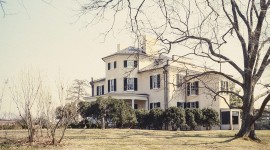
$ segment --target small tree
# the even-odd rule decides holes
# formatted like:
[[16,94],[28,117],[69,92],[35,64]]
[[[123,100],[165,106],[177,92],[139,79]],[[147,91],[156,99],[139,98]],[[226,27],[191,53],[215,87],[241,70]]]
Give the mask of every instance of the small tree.
[[151,123],[149,121],[149,111],[144,109],[138,109],[140,110],[136,110],[135,112],[137,120],[137,127],[141,129],[146,129]]
[[163,125],[164,119],[164,112],[163,110],[159,108],[154,108],[156,109],[151,109],[149,113],[149,121],[151,122],[151,126],[155,129],[161,130]]
[[205,128],[206,126],[206,130],[211,130],[213,126],[218,125],[219,125],[219,116],[217,111],[211,108],[204,108],[203,110],[202,108],[203,117],[203,121],[202,123]]
[[175,107],[171,107],[166,109],[165,110],[164,114],[165,122],[168,123],[172,128],[172,130],[177,130],[180,126],[185,124],[186,120],[185,119],[185,112],[183,108]]
[[197,126],[197,124],[195,120],[195,116],[192,110],[193,109],[185,109],[186,119],[186,123],[190,128],[190,130],[195,130],[196,126]]

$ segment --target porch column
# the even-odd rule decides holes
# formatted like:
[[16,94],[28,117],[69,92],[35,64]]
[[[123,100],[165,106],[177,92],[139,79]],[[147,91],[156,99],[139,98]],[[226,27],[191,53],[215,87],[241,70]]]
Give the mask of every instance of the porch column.
[[233,127],[232,112],[231,108],[230,110],[230,130],[234,130]]
[[134,109],[134,99],[132,99],[132,109]]
[[145,110],[148,110],[148,103],[149,102],[145,101]]

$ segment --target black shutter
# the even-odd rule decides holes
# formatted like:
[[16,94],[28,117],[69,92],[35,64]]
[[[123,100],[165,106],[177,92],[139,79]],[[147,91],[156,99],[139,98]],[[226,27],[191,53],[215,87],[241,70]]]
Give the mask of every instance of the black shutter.
[[108,92],[110,92],[110,80],[108,80]]
[[177,102],[177,107],[180,107],[180,102]]
[[157,77],[157,88],[160,88],[160,74],[158,74]]
[[186,102],[184,102],[184,108],[187,108]]
[[116,83],[116,79],[114,79],[114,91],[117,91],[116,86],[117,88]]
[[152,80],[152,76],[150,76],[150,89],[153,89]]
[[180,86],[180,78],[179,74],[176,74],[176,85],[178,89]]
[[137,78],[134,78],[134,90],[137,91],[137,87],[138,85],[137,80],[138,82]]
[[124,91],[128,90],[127,89],[127,78],[124,78]]
[[114,62],[114,68],[118,67],[117,66],[117,64],[115,60]]
[[189,97],[190,93],[190,82],[188,82],[187,85],[187,94]]
[[150,103],[150,109],[154,108],[153,107],[153,103]]
[[160,107],[160,102],[158,102],[157,105],[157,107]]
[[199,95],[199,82],[197,80],[195,83],[196,95]]
[[199,103],[200,102],[196,101],[196,108],[199,108]]
[[110,63],[108,63],[108,70],[110,70]]
[[98,91],[96,92],[98,97],[99,93],[99,87],[98,85],[96,89]]
[[102,85],[102,91],[101,95],[104,95],[104,85]]
[[187,101],[186,108],[190,108],[190,102],[188,102]]
[[135,59],[134,64],[135,69],[137,66],[137,61]]
[[128,67],[127,66],[127,60],[124,60],[124,68]]

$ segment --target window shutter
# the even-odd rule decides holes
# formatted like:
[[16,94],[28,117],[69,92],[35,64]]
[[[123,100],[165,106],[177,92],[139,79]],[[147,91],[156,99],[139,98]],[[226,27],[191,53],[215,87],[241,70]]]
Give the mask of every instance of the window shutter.
[[199,108],[199,103],[200,102],[196,101],[196,108]]
[[153,107],[153,103],[150,103],[150,109],[154,108]]
[[110,92],[110,80],[108,80],[108,92]]
[[190,82],[188,82],[187,85],[187,94],[189,97],[190,93]]
[[157,107],[160,107],[160,102],[158,102],[157,105]]
[[108,63],[108,70],[110,70],[110,63]]
[[180,78],[179,74],[176,74],[176,85],[178,89],[180,86]]
[[128,90],[127,89],[127,78],[124,78],[124,91]]
[[137,61],[135,59],[134,64],[135,69],[137,66]]
[[177,102],[177,107],[180,107],[180,102]]
[[196,95],[199,95],[199,82],[197,80],[195,83]]
[[97,97],[99,94],[99,86],[96,87],[97,93]]
[[137,78],[134,78],[134,90],[137,91],[137,85],[138,87],[137,80],[138,82]]
[[104,95],[104,85],[102,85],[102,91],[101,95]]
[[187,108],[187,106],[185,102],[184,103],[184,108]]
[[157,88],[160,88],[160,74],[158,74],[157,77]]
[[127,60],[124,60],[124,68],[127,68]]
[[152,80],[152,76],[150,76],[150,89],[153,89]]
[[190,102],[188,102],[187,101],[186,108],[190,108]]
[[114,68],[118,67],[117,66],[117,64],[115,60],[114,62]]
[[117,88],[116,83],[116,79],[114,79],[114,91],[117,91],[116,86]]

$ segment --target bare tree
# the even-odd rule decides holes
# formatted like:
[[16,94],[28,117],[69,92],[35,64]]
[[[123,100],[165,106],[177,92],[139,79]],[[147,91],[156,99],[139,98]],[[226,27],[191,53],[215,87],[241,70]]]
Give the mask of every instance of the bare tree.
[[0,111],[1,109],[2,103],[5,91],[6,87],[8,83],[8,79],[7,78],[4,82],[4,83],[0,96]]
[[[203,59],[208,63],[216,63],[224,66],[228,66],[235,70],[241,79],[230,76],[226,70],[214,71],[213,70],[194,75],[190,79],[212,74],[216,74],[222,76],[235,83],[243,92],[243,94],[239,94],[233,91],[219,91],[215,93],[218,95],[223,92],[233,94],[241,99],[243,104],[242,109],[243,113],[242,122],[242,126],[236,136],[241,137],[246,136],[256,140],[254,126],[254,122],[261,116],[266,105],[270,101],[269,86],[269,81],[261,82],[266,73],[267,67],[270,63],[270,42],[268,22],[270,18],[269,12],[270,0],[250,0],[246,1],[234,0],[227,1],[221,0],[217,1],[211,0],[185,0],[181,1],[171,0],[154,0],[150,1],[142,0],[138,1],[124,0],[93,0],[82,4],[82,15],[91,14],[93,15],[91,22],[103,20],[109,18],[113,18],[108,32],[114,29],[114,25],[120,12],[125,12],[128,16],[128,24],[130,31],[134,33],[138,38],[144,34],[151,34],[159,40],[163,47],[158,51],[161,53],[170,53],[172,49],[177,48],[184,53],[182,56],[188,56],[199,57]],[[254,102],[261,97],[263,100],[258,112],[254,112]],[[242,61],[233,60],[231,56],[238,52]],[[262,90],[255,90],[259,88],[265,88]],[[258,92],[263,91],[263,93]]]
[[67,100],[70,100],[76,103],[77,104],[79,102],[84,100],[84,97],[88,96],[88,94],[86,90],[87,87],[89,87],[88,84],[89,83],[85,80],[83,80],[75,79],[73,82],[72,86],[68,89],[68,95]]
[[28,132],[28,140],[31,145],[34,141],[34,137],[35,133],[34,120],[36,116],[34,116],[36,111],[37,111],[37,103],[41,98],[41,92],[42,82],[41,78],[39,74],[37,75],[31,74],[30,71],[26,71],[21,73],[19,78],[17,79],[19,80],[14,80],[14,82],[11,88],[10,87],[11,93],[11,95],[13,100],[16,104],[20,118],[24,121],[27,126]]

